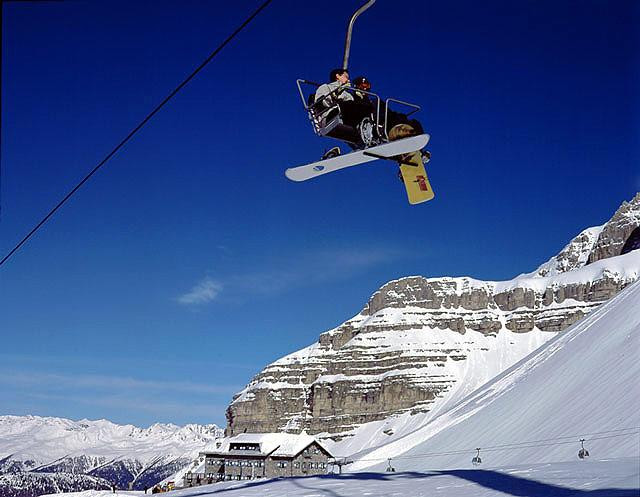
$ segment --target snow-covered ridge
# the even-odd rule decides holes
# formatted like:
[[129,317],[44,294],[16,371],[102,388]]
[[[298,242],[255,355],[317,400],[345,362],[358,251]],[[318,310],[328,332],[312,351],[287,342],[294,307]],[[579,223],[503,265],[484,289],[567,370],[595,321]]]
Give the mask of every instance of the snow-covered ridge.
[[[543,276],[540,269],[533,273],[520,275],[510,280],[502,282],[495,282],[494,293],[502,293],[515,288],[531,289],[541,293],[550,288],[596,282],[604,278],[615,278],[621,281],[630,282],[635,281],[640,275],[640,253],[635,251],[627,254],[602,260],[565,272],[558,272],[556,268],[548,271],[547,275]],[[541,271],[546,272],[548,267]]]
[[580,233],[555,256],[548,261],[541,265],[533,272],[527,276],[539,276],[543,277],[550,276],[554,276],[586,265],[590,255],[605,225],[595,227],[587,228]]
[[155,424],[147,428],[142,428],[131,425],[119,425],[106,420],[89,421],[85,419],[78,421],[60,418],[32,416],[0,416],[0,496],[9,495],[13,497],[32,497],[58,489],[66,491],[87,488],[110,488],[113,483],[119,488],[145,489],[188,466],[204,447],[223,437],[223,430],[214,425],[187,425],[182,427],[171,424]]
[[[640,278],[640,251],[634,251],[624,255],[598,261],[592,264],[564,273],[556,273],[552,276],[540,276],[538,272],[523,274],[506,281],[482,281],[467,277],[449,278],[423,278],[427,282],[450,282],[455,285],[458,297],[462,291],[470,288],[487,289],[494,295],[508,292],[514,289],[529,289],[541,294],[548,290],[572,285],[593,284],[605,279],[612,279],[621,282],[623,287]],[[401,308],[385,308],[372,315],[362,313],[355,316],[345,323],[355,330],[363,329],[383,323],[389,325],[402,324],[406,327],[415,327],[422,328],[425,323],[420,322],[419,315],[426,313],[422,307],[412,308],[410,301]],[[321,361],[328,351],[318,342],[295,352],[289,354],[271,363],[268,367],[275,369],[293,364],[312,364],[316,358]],[[562,310],[574,306],[585,306],[584,302],[569,298],[559,302],[550,302],[547,307],[551,310],[556,309]],[[344,324],[324,333],[329,336],[343,331]],[[452,310],[450,306],[441,306],[435,310],[441,315]],[[491,313],[502,314],[503,322],[509,313],[503,312],[498,308],[494,308]],[[255,383],[247,386],[271,388],[275,386]],[[386,285],[405,281],[401,279],[392,281]],[[397,344],[397,338],[391,337],[391,341]],[[355,331],[354,337],[359,334]],[[421,278],[416,276],[408,278]]]
[[44,463],[64,457],[87,455],[112,459],[122,457],[132,457],[144,462],[160,455],[180,457],[196,453],[200,447],[222,435],[222,430],[215,425],[199,425],[191,424],[182,427],[170,424],[154,424],[147,428],[141,428],[131,425],[119,425],[106,420],[89,421],[85,419],[77,421],[62,418],[31,416],[0,416],[0,459],[10,455],[15,459],[28,459]]

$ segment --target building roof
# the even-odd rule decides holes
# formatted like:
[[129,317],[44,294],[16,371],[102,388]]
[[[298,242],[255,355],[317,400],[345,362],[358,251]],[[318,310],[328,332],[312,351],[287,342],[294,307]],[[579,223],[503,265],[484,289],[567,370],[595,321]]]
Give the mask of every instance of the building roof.
[[[225,453],[229,454],[263,456],[270,455],[276,457],[293,457],[310,445],[315,442],[330,455],[329,451],[318,442],[314,437],[303,432],[300,434],[276,433],[245,433],[224,439],[222,446],[211,453]],[[230,451],[231,444],[259,444],[260,452],[243,450],[236,450]]]

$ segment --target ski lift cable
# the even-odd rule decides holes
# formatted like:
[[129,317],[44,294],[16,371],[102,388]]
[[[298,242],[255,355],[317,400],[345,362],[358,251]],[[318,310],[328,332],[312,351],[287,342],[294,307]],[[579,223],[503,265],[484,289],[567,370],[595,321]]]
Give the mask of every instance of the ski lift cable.
[[208,64],[215,56],[259,14],[270,4],[272,0],[266,0],[238,27],[194,70],[172,91],[119,143],[57,204],[11,251],[0,260],[0,267],[31,238],[56,212],[72,196],[106,163],[159,111]]
[[[640,434],[640,427],[622,429],[599,432],[577,436],[558,437],[555,439],[550,439],[493,446],[482,447],[481,450],[485,452],[495,452],[507,450],[515,450],[529,448],[543,447],[574,443],[577,438],[582,438],[586,441],[600,440]],[[466,454],[474,452],[478,450],[477,448],[470,448],[443,452],[423,453],[404,456],[394,456],[393,460],[404,459],[419,459],[429,457],[434,457]],[[378,458],[369,458],[357,459],[361,461],[371,462],[387,460],[388,456]],[[597,435],[587,438],[585,435]]]
[[[518,444],[488,447],[483,447],[481,451],[488,452],[497,452],[507,450],[515,450],[528,448],[545,447],[556,445],[569,444],[575,443],[575,438],[574,436],[571,440],[551,441],[546,441],[539,443],[529,442],[525,442]],[[456,451],[445,453],[439,453],[417,454],[409,456],[398,456],[393,459],[431,457],[443,455],[450,455],[467,454],[477,449],[476,447],[475,449],[471,449]],[[606,439],[636,434],[640,434],[640,430],[635,432],[606,435],[584,439],[588,441]],[[522,445],[526,443],[527,445]]]
[[[464,455],[477,451],[478,448],[446,452],[435,453],[425,453],[406,456],[395,456],[393,460],[409,460],[422,459],[432,457],[439,457],[455,455]],[[507,451],[530,448],[547,447],[556,445],[571,444],[575,443],[575,439],[558,442],[551,442],[538,444],[534,444],[526,446],[518,446],[498,448],[482,448],[481,450],[485,452],[492,452]],[[630,435],[628,434],[619,434],[588,439],[584,441],[601,440],[599,439],[613,438]],[[381,458],[370,458],[358,459],[359,462],[370,462],[383,461],[389,458],[379,457]],[[630,433],[633,434],[640,434],[640,432]]]
[[[565,439],[568,442],[574,442],[578,438],[582,438],[586,436],[591,436],[591,438],[584,440],[597,440],[602,438],[594,435],[605,435],[615,433],[621,433],[617,436],[632,435],[636,433],[640,433],[640,426],[598,432],[584,433],[580,435],[560,436],[548,439],[544,439],[532,441],[516,442],[508,444],[489,446],[482,448],[482,450],[490,450],[513,447],[515,448],[519,445],[529,445],[547,442],[553,442]],[[434,455],[438,456],[443,455],[453,455],[470,453],[471,449],[460,449],[444,452],[420,454],[420,456],[424,455],[429,456]],[[361,460],[382,460],[387,458],[378,458],[376,459],[358,459]],[[393,458],[395,459],[401,457],[409,458],[415,456],[398,456]],[[601,437],[605,439],[610,437]]]
[[[573,435],[571,436],[560,436],[548,439],[544,439],[532,441],[518,442],[507,444],[497,445],[485,447],[487,449],[492,449],[496,448],[509,447],[517,445],[526,445],[544,442],[548,442],[559,441],[563,439],[567,439],[569,441],[575,441],[577,436]],[[631,431],[640,430],[640,426],[631,428],[612,430],[607,431],[590,433],[586,433],[579,436],[583,437],[586,435],[602,435],[614,433],[618,433]]]

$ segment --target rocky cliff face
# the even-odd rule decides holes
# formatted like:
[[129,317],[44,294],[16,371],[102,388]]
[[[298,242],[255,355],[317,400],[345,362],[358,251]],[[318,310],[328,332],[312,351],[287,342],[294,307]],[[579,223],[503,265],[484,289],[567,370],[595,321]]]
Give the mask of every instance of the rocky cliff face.
[[336,440],[350,436],[359,426],[396,415],[439,412],[517,361],[557,333],[577,321],[640,276],[640,251],[619,255],[627,238],[640,223],[640,193],[630,202],[625,202],[606,225],[585,230],[572,240],[561,252],[534,271],[504,282],[480,281],[470,278],[430,278],[412,276],[387,283],[372,296],[359,314],[338,327],[321,334],[317,343],[274,362],[257,375],[243,391],[236,395],[227,410],[227,436],[243,432],[306,431]]
[[592,263],[599,260],[615,256],[620,254],[625,243],[629,238],[631,234],[640,224],[640,212],[638,205],[640,202],[640,192],[629,202],[624,202],[611,219],[604,227],[602,231],[599,235],[593,250],[589,253],[588,263]]

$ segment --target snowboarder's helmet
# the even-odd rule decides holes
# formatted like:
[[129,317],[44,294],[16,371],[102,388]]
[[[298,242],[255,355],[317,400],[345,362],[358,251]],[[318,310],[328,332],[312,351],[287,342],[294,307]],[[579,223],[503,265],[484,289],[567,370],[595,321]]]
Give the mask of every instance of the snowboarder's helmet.
[[357,88],[362,90],[369,91],[371,88],[371,82],[366,77],[362,76],[358,76],[358,77],[354,79],[353,85]]

